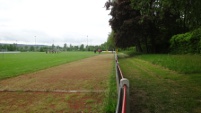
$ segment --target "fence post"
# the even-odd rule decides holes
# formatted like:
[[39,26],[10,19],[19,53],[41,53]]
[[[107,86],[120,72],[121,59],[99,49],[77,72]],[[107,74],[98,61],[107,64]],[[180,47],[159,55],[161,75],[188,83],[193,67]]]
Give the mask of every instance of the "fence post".
[[120,112],[122,109],[122,96],[123,92],[121,87],[117,87],[119,88],[118,91],[118,99],[116,109],[116,113],[122,113]]
[[130,99],[129,85],[129,80],[125,78],[122,78],[120,81],[120,85],[121,89],[123,89],[125,84],[127,88],[126,93],[126,113],[130,113],[130,102],[129,97]]

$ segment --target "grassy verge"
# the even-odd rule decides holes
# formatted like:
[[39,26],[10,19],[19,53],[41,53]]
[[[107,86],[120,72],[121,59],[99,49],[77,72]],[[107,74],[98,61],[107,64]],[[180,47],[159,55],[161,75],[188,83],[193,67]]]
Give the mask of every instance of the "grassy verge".
[[[134,57],[124,57],[119,60],[121,68],[125,77],[129,79],[130,83],[131,108],[131,112],[140,113],[181,113],[201,113],[201,83],[200,60],[200,56],[180,55],[141,55]],[[188,68],[192,68],[189,71]],[[166,68],[172,69],[170,70]]]
[[0,79],[9,78],[7,77],[12,77],[23,74],[32,72],[43,69],[58,65],[74,61],[89,57],[95,55],[93,52],[66,52],[55,54],[47,54],[43,53],[25,52],[27,53],[9,54],[0,54],[0,58],[1,62],[0,63]]
[[115,68],[114,68],[115,66],[113,65],[113,70],[111,75],[110,76],[108,83],[108,90],[106,92],[106,96],[104,102],[103,112],[106,113],[114,113],[116,109],[117,99],[117,88],[116,81]]
[[199,55],[168,55],[162,54],[164,55],[160,55],[154,54],[156,55],[141,55],[137,56],[137,58],[145,60],[150,62],[154,64],[160,65],[162,66],[178,72],[183,73],[189,74],[196,73],[201,73],[201,56]]

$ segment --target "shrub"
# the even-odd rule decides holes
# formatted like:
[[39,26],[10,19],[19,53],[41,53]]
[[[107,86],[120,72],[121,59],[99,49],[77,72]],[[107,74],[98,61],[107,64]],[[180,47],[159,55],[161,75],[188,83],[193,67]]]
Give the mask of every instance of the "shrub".
[[201,53],[201,28],[199,28],[191,32],[186,32],[188,33],[175,35],[170,39],[170,45],[171,43],[170,48],[172,53],[186,54],[187,53]]

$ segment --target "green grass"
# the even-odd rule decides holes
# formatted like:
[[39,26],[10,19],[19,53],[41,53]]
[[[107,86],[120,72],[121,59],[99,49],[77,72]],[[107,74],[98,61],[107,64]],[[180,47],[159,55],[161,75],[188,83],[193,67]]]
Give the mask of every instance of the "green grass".
[[150,62],[154,64],[160,65],[164,67],[168,68],[172,70],[177,71],[181,73],[201,73],[201,55],[164,55],[166,54],[162,55],[158,55],[157,54],[153,55],[140,55],[136,57]]
[[125,77],[129,79],[130,83],[130,88],[131,112],[140,113],[201,113],[201,87],[200,56],[196,55],[141,55],[132,57],[123,57],[119,60],[121,68]]
[[116,109],[117,99],[117,87],[116,82],[115,67],[114,69],[115,65],[113,68],[113,70],[108,81],[108,88],[106,92],[106,96],[104,100],[104,104],[103,111],[105,113],[114,113]]
[[29,73],[43,69],[50,68],[48,67],[56,66],[62,64],[71,62],[85,58],[95,55],[93,52],[64,52],[56,54],[49,54],[38,52],[23,52],[25,53],[9,54],[0,54],[0,79],[3,79],[16,76],[27,73]]

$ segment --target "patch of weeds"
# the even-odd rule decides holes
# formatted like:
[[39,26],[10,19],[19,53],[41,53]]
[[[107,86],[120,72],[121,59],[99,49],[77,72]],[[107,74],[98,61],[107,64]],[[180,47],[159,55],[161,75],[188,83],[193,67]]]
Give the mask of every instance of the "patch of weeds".
[[114,69],[115,65],[113,65],[113,70],[111,75],[110,76],[108,83],[108,88],[105,94],[106,98],[105,97],[104,103],[103,112],[108,113],[114,113],[116,109],[117,99],[117,89],[116,80],[115,71]]
[[95,103],[95,100],[93,99],[87,99],[86,101],[86,105],[87,104]]
[[46,101],[49,103],[53,102],[54,99],[56,99],[52,96],[50,95],[48,96]]
[[71,97],[71,95],[66,95],[65,97],[65,101],[69,101]]
[[55,105],[55,111],[56,111],[59,112],[57,111],[68,112],[70,110],[69,107],[69,105],[67,103],[61,102],[60,103]]
[[103,106],[103,103],[93,103],[95,104],[91,105],[91,109],[90,112],[95,113],[102,113],[103,112],[103,108],[99,106]]

